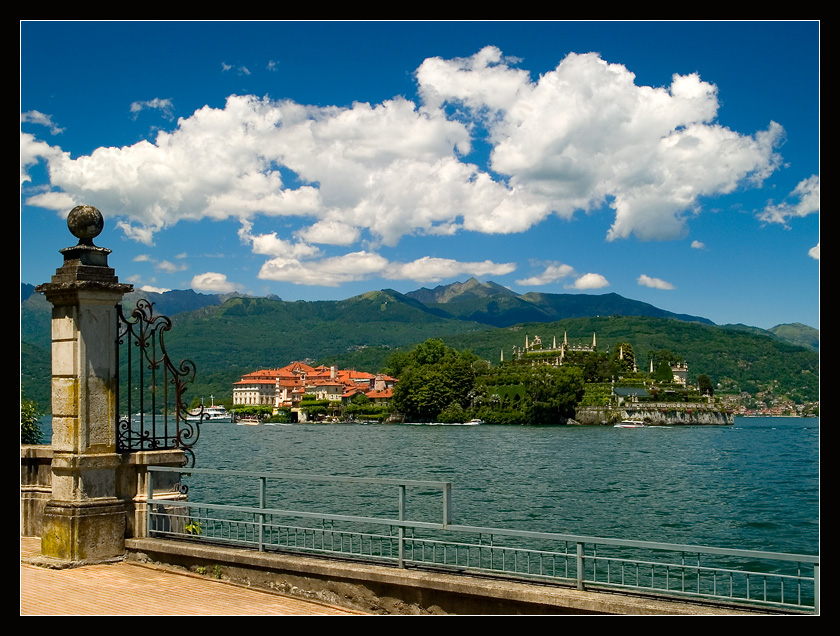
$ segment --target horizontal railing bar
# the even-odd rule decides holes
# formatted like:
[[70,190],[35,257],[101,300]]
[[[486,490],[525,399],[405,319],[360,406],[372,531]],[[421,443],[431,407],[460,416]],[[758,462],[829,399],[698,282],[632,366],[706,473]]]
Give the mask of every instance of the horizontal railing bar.
[[[439,523],[403,520],[347,515],[340,515],[325,513],[319,513],[247,506],[234,506],[219,504],[197,503],[185,501],[174,502],[166,499],[147,499],[147,504],[153,504],[200,509],[229,511],[230,512],[242,512],[261,515],[271,515],[297,517],[333,521],[345,521],[380,525],[430,529],[448,529],[445,525]],[[246,521],[236,520],[235,523],[245,523],[260,524],[257,520]]]
[[[337,521],[358,522],[409,528],[443,529],[448,531],[536,539],[639,548],[682,553],[733,556],[815,564],[819,562],[818,556],[697,546],[632,540],[610,539],[581,535],[573,535],[461,525],[446,525],[439,523],[347,515],[339,515],[247,506],[237,506],[179,501],[175,505],[182,507],[244,512],[254,514],[276,515]],[[173,506],[172,500],[162,499],[149,499],[147,503]],[[583,555],[588,560],[594,559],[607,560],[609,556]],[[506,549],[526,549],[513,546],[505,546]],[[674,567],[684,564],[673,563]]]
[[677,563],[658,561],[648,561],[625,557],[606,557],[594,555],[589,555],[584,558],[590,561],[617,563],[618,564],[650,567],[654,567],[659,570],[667,569],[672,570],[684,570],[693,574],[706,574],[710,573],[727,574],[733,574],[741,576],[764,577],[775,579],[810,580],[814,580],[806,575],[801,575],[763,572],[754,570],[740,570],[721,566],[699,565],[687,563]]
[[[460,531],[521,537],[522,538],[541,539],[603,545],[640,548],[697,554],[708,554],[789,561],[815,564],[819,562],[819,556],[723,548],[633,540],[615,539],[591,536],[514,530],[475,526],[455,525],[449,525],[446,529],[455,532]],[[592,558],[591,554],[585,558]]]

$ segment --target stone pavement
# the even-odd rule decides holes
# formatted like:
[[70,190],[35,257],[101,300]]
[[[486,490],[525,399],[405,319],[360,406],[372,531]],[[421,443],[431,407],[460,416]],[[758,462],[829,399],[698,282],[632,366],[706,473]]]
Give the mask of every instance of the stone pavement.
[[241,586],[197,575],[125,561],[63,569],[51,569],[30,564],[40,553],[40,539],[21,537],[20,615],[24,616],[43,615],[134,615],[138,616],[155,615],[270,615],[313,616],[362,615],[360,612]]

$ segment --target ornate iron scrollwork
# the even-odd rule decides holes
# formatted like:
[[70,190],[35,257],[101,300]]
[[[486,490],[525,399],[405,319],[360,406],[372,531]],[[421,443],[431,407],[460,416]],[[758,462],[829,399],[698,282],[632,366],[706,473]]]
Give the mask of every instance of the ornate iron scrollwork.
[[[169,359],[164,342],[164,333],[172,328],[170,318],[153,314],[153,304],[144,299],[138,301],[129,316],[125,316],[121,305],[117,305],[118,324],[116,346],[119,369],[117,381],[117,449],[120,453],[148,450],[180,449],[185,452],[187,466],[195,466],[193,447],[199,438],[201,415],[196,419],[188,419],[183,400],[186,385],[194,380],[196,369],[193,362],[184,360],[176,367]],[[120,380],[124,368],[125,380]]]

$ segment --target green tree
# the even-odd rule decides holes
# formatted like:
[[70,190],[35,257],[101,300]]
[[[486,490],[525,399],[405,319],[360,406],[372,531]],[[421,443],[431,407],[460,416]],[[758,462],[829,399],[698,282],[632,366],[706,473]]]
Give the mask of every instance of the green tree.
[[583,372],[577,367],[537,367],[532,370],[528,379],[528,400],[526,404],[526,416],[528,424],[541,425],[555,425],[574,415],[576,405],[583,396],[585,382]]
[[20,444],[40,444],[42,440],[42,436],[39,422],[41,414],[35,401],[27,400],[21,391],[20,428]]
[[611,361],[617,375],[624,375],[633,371],[635,364],[635,356],[632,344],[625,342],[620,342],[615,345],[613,352]]
[[464,409],[468,407],[477,372],[482,366],[478,357],[469,351],[460,352],[446,345],[440,339],[429,339],[416,347],[409,354],[407,359],[401,356],[397,364],[388,363],[387,368],[400,367],[399,381],[394,389],[393,402],[395,409],[409,420],[436,421],[444,409],[448,409],[452,414],[457,412],[456,404]]
[[704,374],[700,374],[698,377],[698,388],[701,394],[710,396],[714,394],[714,389],[713,384],[711,380],[708,375]]
[[666,361],[663,361],[657,366],[654,378],[657,382],[673,382],[673,374],[670,363]]

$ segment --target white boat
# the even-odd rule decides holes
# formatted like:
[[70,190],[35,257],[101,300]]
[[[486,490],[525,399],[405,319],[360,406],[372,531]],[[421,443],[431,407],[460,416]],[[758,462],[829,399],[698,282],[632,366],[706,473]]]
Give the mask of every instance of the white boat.
[[260,421],[258,417],[254,416],[245,416],[238,419],[236,423],[243,426],[253,426],[260,425]]
[[202,406],[188,411],[186,420],[192,421],[230,423],[232,419],[231,415],[223,406],[214,404],[213,397],[211,395],[211,405],[208,407],[204,406],[202,401]]
[[614,425],[614,427],[619,428],[641,428],[647,426],[640,420],[634,420],[624,420]]

